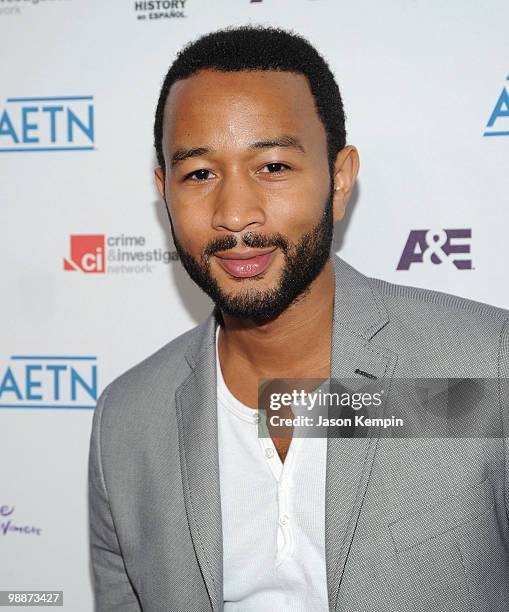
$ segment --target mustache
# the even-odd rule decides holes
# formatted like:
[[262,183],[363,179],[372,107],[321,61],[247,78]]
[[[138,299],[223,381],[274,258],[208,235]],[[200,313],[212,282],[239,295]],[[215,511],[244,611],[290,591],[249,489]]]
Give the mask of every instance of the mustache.
[[258,248],[279,247],[286,256],[289,249],[290,241],[280,233],[268,234],[261,234],[253,232],[246,232],[239,240],[236,236],[231,234],[214,240],[209,243],[203,251],[202,258],[206,261],[217,252],[230,250],[240,245],[252,248]]

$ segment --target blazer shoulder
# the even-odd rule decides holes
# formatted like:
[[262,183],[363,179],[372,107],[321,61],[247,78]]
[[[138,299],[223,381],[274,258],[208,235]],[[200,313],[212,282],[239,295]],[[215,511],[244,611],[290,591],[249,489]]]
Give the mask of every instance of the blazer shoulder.
[[423,375],[428,371],[445,376],[454,374],[477,377],[500,377],[509,349],[509,310],[443,292],[396,284],[370,277],[370,282],[379,295],[387,310],[389,323],[382,329],[374,341],[387,346],[400,355],[400,368]]
[[406,308],[416,308],[431,316],[435,313],[443,317],[456,317],[460,315],[473,321],[486,322],[490,321],[497,325],[509,319],[509,310],[449,293],[388,282],[377,278],[369,278],[370,282],[379,292],[387,306],[389,311],[402,311]]

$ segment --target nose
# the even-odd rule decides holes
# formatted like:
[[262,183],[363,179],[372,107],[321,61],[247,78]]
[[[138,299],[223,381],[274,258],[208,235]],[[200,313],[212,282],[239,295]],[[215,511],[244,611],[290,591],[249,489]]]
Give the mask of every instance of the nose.
[[246,229],[253,230],[265,224],[265,212],[262,194],[257,192],[256,186],[248,176],[241,176],[239,172],[232,175],[223,177],[220,187],[216,192],[216,203],[212,221],[214,229],[232,232],[241,232]]

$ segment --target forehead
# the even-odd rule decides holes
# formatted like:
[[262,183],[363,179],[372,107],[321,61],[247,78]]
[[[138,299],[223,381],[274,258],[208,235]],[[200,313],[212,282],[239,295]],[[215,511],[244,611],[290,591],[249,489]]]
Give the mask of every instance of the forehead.
[[280,133],[294,134],[303,139],[323,144],[326,139],[325,130],[317,113],[313,96],[307,78],[301,74],[279,71],[254,71],[222,72],[211,70],[203,70],[196,74],[173,84],[166,102],[164,116],[163,144],[167,150],[185,144],[203,144],[230,147],[258,137],[262,138]]

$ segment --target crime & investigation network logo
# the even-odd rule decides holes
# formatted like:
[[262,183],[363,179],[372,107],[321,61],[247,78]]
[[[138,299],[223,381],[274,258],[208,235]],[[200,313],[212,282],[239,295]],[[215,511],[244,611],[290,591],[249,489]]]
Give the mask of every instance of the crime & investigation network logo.
[[442,264],[454,267],[459,270],[472,270],[471,249],[471,229],[442,229],[438,230],[421,229],[410,231],[396,270],[409,270],[412,265],[418,263],[424,263],[437,265]]
[[153,272],[156,266],[169,264],[179,259],[177,251],[164,250],[160,247],[150,248],[144,235],[115,235],[95,234],[77,235],[70,235],[70,255],[64,258],[64,271],[76,271],[91,274],[113,273],[122,274],[140,274]]
[[[509,136],[509,93],[506,85],[504,86],[494,106],[489,118],[483,135],[486,137]],[[509,76],[505,78],[509,82]]]
[[0,153],[74,151],[95,150],[94,119],[94,99],[92,95],[68,96],[11,97],[6,99],[4,108],[0,108]]
[[54,355],[20,354],[11,356],[5,364],[0,363],[0,409],[63,409],[84,410],[95,409],[98,386],[98,371],[97,356],[89,355]]
[[136,0],[134,3],[134,8],[137,19],[141,21],[150,20],[155,20],[181,18],[187,17],[186,11],[188,0]]
[[6,16],[21,15],[26,9],[30,10],[38,10],[41,6],[67,3],[71,0],[0,0],[0,16]]

